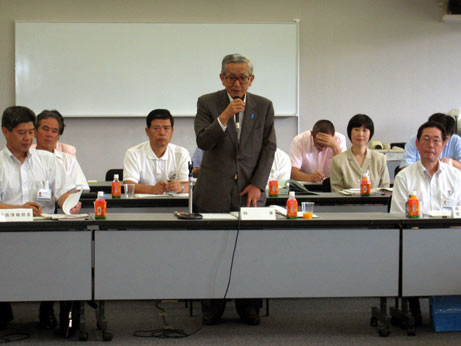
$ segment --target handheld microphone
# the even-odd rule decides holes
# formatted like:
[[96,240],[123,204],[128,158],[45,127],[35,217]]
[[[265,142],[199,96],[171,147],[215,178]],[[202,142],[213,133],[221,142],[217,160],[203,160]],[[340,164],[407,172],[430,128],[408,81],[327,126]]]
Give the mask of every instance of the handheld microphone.
[[[239,116],[239,112],[235,114],[235,125],[238,132],[240,128]],[[239,96],[235,96],[237,97],[234,97],[234,99],[241,99],[243,102],[243,98]]]

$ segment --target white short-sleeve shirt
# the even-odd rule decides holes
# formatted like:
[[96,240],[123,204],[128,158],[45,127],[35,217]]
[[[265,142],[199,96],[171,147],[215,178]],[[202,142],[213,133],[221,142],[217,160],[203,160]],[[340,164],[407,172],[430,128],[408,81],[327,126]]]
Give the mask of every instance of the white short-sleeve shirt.
[[446,207],[458,206],[461,205],[461,171],[445,163],[439,161],[439,167],[432,177],[419,160],[399,172],[394,181],[392,199],[390,212],[405,212],[405,206],[410,194],[415,190],[417,198],[422,202],[422,211],[427,212],[433,210],[441,210]]
[[150,142],[146,141],[135,146],[127,150],[124,159],[124,171],[123,173],[124,181],[130,180],[145,185],[154,185],[161,181],[165,182],[170,179],[176,179],[183,183],[188,180],[188,163],[190,159],[189,153],[185,148],[169,143],[163,157],[157,157],[150,146]]
[[68,177],[63,167],[52,153],[41,150],[30,149],[24,162],[22,163],[14,156],[8,148],[4,148],[0,153],[0,201],[5,204],[20,205],[29,202],[38,202],[37,197],[42,182],[48,181],[51,192],[51,200],[46,202],[39,202],[43,207],[43,213],[53,213],[55,202],[65,193],[73,189],[75,186]]
[[77,188],[83,189],[85,191],[89,191],[90,189],[86,178],[75,156],[56,150],[55,149],[54,153],[59,163],[63,165],[65,170],[71,181],[75,184]]
[[286,180],[290,179],[291,171],[291,164],[289,156],[285,152],[278,148],[275,153],[274,159],[268,181],[275,180],[279,181]]

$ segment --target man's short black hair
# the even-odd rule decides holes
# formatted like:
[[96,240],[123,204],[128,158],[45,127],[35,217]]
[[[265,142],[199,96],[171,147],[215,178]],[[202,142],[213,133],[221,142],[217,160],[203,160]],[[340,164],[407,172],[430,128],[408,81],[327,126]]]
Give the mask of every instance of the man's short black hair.
[[423,130],[427,128],[435,127],[439,129],[441,131],[442,135],[442,140],[445,141],[446,139],[446,133],[447,133],[444,126],[440,122],[434,121],[430,121],[426,122],[420,126],[417,133],[417,137],[418,141],[419,141],[422,135]]
[[53,118],[56,119],[59,125],[59,134],[62,135],[65,127],[64,120],[61,114],[56,110],[43,110],[42,112],[37,115],[36,126],[35,124],[36,129],[38,129],[42,120],[49,118]]
[[369,130],[370,132],[370,139],[369,137],[370,141],[374,133],[374,124],[372,120],[368,115],[364,114],[355,114],[350,120],[347,127],[347,133],[350,140],[351,140],[351,134],[352,128],[359,128],[363,126]]
[[34,112],[30,109],[26,107],[22,106],[12,106],[5,109],[2,116],[2,128],[5,127],[8,131],[12,131],[15,128],[21,123],[26,123],[31,122],[35,125],[36,117]]
[[429,117],[428,121],[432,121],[440,123],[443,125],[446,131],[446,135],[450,135],[449,136],[453,135],[454,132],[455,134],[456,127],[456,123],[454,118],[453,117],[443,113],[434,113]]
[[174,119],[171,114],[167,109],[156,109],[151,111],[148,115],[146,119],[146,124],[149,129],[151,124],[152,120],[161,119],[169,119],[171,124],[171,127],[174,127]]
[[312,131],[312,135],[316,135],[318,133],[323,133],[328,134],[333,136],[335,133],[335,128],[332,122],[328,120],[322,119],[323,120],[318,120],[314,125]]

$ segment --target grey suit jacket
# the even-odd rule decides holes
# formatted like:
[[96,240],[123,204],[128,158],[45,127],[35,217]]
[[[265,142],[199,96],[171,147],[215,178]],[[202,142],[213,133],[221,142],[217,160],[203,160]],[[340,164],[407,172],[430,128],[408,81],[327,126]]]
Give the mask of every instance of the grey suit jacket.
[[[237,184],[238,191],[242,191],[247,185],[251,184],[260,188],[262,192],[258,205],[265,205],[265,189],[273,161],[276,148],[276,138],[274,126],[274,112],[272,102],[265,98],[247,92],[244,115],[239,142],[237,138],[237,134],[234,121],[232,119],[228,122],[226,131],[223,131],[217,119],[229,104],[229,100],[226,90],[216,92],[202,96],[198,99],[197,112],[194,123],[197,142],[198,147],[203,150],[204,154],[194,192],[194,201],[199,210],[209,212],[230,212],[232,205],[238,205],[238,201],[232,199],[232,188]],[[246,196],[242,200],[242,204],[246,205]],[[234,180],[237,174],[238,179]]]

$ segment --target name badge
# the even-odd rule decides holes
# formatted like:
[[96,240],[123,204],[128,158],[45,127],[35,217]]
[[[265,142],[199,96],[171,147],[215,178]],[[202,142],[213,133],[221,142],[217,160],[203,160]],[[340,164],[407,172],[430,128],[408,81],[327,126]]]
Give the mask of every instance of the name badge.
[[49,182],[47,181],[41,181],[40,187],[37,193],[37,200],[40,201],[50,201],[51,199],[51,191],[49,187]]

